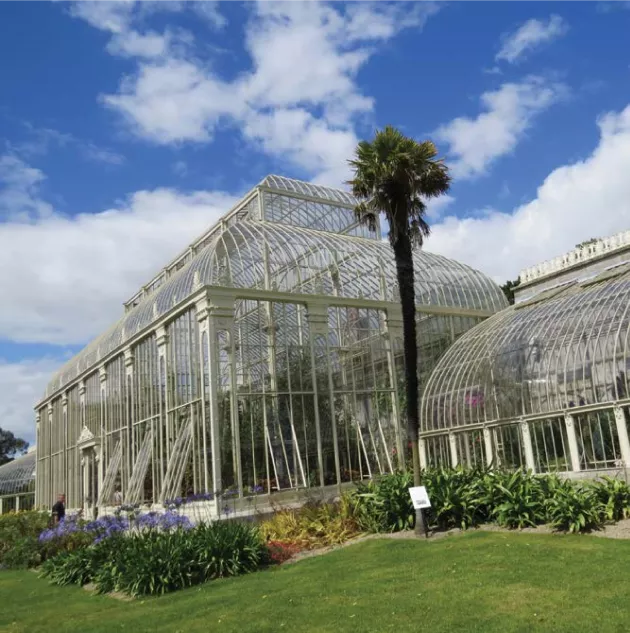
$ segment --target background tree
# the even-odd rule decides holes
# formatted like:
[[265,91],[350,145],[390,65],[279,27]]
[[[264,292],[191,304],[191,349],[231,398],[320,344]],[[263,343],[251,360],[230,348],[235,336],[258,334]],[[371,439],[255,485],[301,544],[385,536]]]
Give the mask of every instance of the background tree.
[[[413,256],[413,246],[420,247],[431,230],[425,218],[426,202],[447,192],[450,185],[448,169],[441,159],[437,159],[437,147],[430,141],[419,142],[405,136],[395,128],[388,126],[376,133],[372,142],[361,141],[356,148],[355,158],[349,162],[354,171],[354,178],[348,183],[359,202],[355,209],[357,219],[374,229],[382,213],[389,224],[389,240],[394,252],[402,312],[405,367],[408,440],[411,445],[415,486],[420,484],[420,469],[418,445],[419,423],[419,406],[418,357]],[[424,528],[421,512],[416,512],[416,531],[421,532]]]
[[510,305],[513,305],[515,301],[514,289],[520,285],[520,276],[515,280],[509,280],[504,284],[500,286],[502,290]]
[[24,439],[16,438],[11,431],[0,428],[0,465],[2,465],[13,460],[16,456],[24,454],[27,450],[29,445]]

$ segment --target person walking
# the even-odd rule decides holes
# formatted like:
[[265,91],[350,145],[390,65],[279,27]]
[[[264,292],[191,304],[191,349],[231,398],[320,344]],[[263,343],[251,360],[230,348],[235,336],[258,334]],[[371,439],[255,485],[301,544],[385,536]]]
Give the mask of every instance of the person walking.
[[53,521],[55,524],[59,522],[64,519],[65,515],[65,494],[62,493],[57,496],[57,502],[53,505],[52,509]]

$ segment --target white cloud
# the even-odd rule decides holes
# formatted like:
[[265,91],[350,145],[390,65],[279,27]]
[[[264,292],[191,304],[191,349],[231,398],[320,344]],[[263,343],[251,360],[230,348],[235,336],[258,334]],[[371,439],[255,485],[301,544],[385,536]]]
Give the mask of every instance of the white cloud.
[[[12,154],[0,155],[0,221],[27,221],[33,218],[40,218],[48,216],[52,213],[52,207],[38,196],[39,186],[45,179],[45,175],[38,169],[29,166],[17,156]],[[8,271],[13,269],[10,264],[0,270]]]
[[141,34],[135,31],[129,32],[122,32],[114,35],[108,44],[107,49],[111,54],[132,57],[154,58],[163,56],[167,53],[170,43],[170,34],[163,35],[152,32]]
[[495,59],[499,61],[503,60],[509,63],[515,63],[524,57],[527,53],[564,35],[568,30],[568,26],[565,20],[557,15],[553,15],[547,20],[530,19],[523,24],[514,32],[504,36],[502,46]]
[[117,33],[129,29],[133,23],[142,23],[146,18],[158,13],[179,13],[190,9],[214,28],[221,28],[227,25],[227,19],[220,13],[220,0],[76,0],[71,4],[70,15],[83,19],[93,26],[102,30]]
[[221,29],[227,25],[227,20],[223,14],[221,13],[219,8],[220,4],[218,1],[208,0],[200,0],[192,3],[193,8],[197,14],[207,21],[214,29]]
[[435,133],[436,140],[448,143],[450,156],[454,159],[450,162],[452,174],[457,178],[472,178],[483,174],[495,160],[512,152],[532,123],[534,118],[566,94],[566,87],[561,84],[550,83],[539,77],[531,76],[519,83],[504,83],[498,90],[484,93],[480,96],[483,112],[475,118],[459,117],[438,128]]
[[[357,72],[375,52],[376,45],[388,40],[403,28],[420,27],[437,8],[432,3],[422,3],[417,6],[373,3],[352,4],[346,8],[320,3],[284,2],[261,2],[254,5],[245,33],[245,48],[251,58],[251,69],[230,80],[218,76],[210,63],[202,61],[195,53],[192,41],[175,51],[172,41],[163,47],[153,41],[146,43],[140,33],[132,28],[133,17],[122,28],[118,14],[108,20],[99,17],[101,23],[112,24],[117,29],[109,45],[110,52],[123,51],[138,58],[137,70],[122,80],[118,92],[100,97],[103,103],[123,115],[135,134],[154,143],[211,142],[216,125],[223,121],[242,130],[246,138],[266,151],[310,170],[317,180],[340,184],[347,174],[348,147],[356,143],[354,128],[357,118],[372,112],[373,100],[361,92],[356,81]],[[287,151],[286,135],[279,125],[281,121],[289,123],[296,134],[296,144]],[[309,140],[319,145],[311,148],[305,144]],[[87,21],[98,22],[91,14]]]
[[[122,315],[122,303],[201,232],[213,224],[236,200],[222,193],[201,192],[183,194],[167,189],[137,192],[113,208],[97,213],[67,217],[50,210],[48,217],[0,223],[0,269],[12,273],[0,276],[0,294],[3,305],[0,315],[0,337],[19,342],[41,342],[61,344],[83,343],[101,331]],[[44,203],[36,196],[36,190],[26,190],[31,199],[27,206],[21,200],[19,208],[38,209]]]
[[294,108],[291,109],[277,109],[267,115],[261,114],[248,118],[243,131],[246,137],[260,146],[263,151],[280,156],[288,162],[298,165],[311,173],[317,174],[312,180],[317,183],[335,186],[348,179],[350,175],[347,159],[352,156],[358,140],[351,129],[333,128],[324,121],[315,117],[304,109]]
[[455,197],[447,194],[439,197],[430,199],[427,201],[426,216],[430,223],[436,221],[440,218],[443,217],[448,207],[452,206],[455,201]]
[[137,75],[126,78],[122,83],[118,94],[102,96],[103,102],[123,114],[136,134],[157,143],[166,144],[187,141],[203,142],[211,139],[214,126],[222,115],[239,113],[245,106],[232,88],[219,80],[209,77],[195,64],[184,60],[168,59],[159,64],[141,64]]
[[502,281],[516,278],[521,269],[562,254],[585,239],[610,235],[630,228],[630,105],[620,112],[607,114],[598,121],[601,134],[599,144],[587,159],[555,169],[539,188],[535,199],[507,213],[489,209],[482,217],[459,218],[449,217],[435,227],[427,245],[428,249],[468,263]]
[[34,360],[26,360],[13,363],[0,358],[0,426],[4,429],[12,431],[15,435],[34,444],[35,440],[35,414],[33,410],[34,405],[39,401],[52,374],[65,360],[61,358],[43,358]]

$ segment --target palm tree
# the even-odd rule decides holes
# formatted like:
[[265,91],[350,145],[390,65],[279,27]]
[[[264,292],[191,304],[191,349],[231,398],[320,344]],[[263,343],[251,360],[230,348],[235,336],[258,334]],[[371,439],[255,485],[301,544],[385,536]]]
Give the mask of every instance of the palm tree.
[[[354,160],[349,161],[354,171],[354,178],[348,182],[354,195],[360,201],[355,208],[356,217],[375,230],[380,214],[384,215],[389,227],[389,240],[394,252],[402,312],[406,385],[407,431],[412,450],[414,485],[420,485],[420,468],[418,444],[419,427],[416,316],[413,257],[413,246],[420,246],[431,230],[425,218],[426,202],[447,192],[451,183],[447,167],[437,156],[437,149],[431,141],[418,142],[405,136],[397,129],[388,126],[376,133],[372,142],[362,141],[357,146]],[[424,529],[422,511],[416,511],[416,529],[419,533]]]

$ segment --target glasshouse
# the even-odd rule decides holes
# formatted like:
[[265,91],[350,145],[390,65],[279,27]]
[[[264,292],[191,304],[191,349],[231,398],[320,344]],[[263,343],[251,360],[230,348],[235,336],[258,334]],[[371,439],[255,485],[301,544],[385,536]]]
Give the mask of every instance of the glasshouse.
[[[105,511],[116,503],[161,504],[181,496],[203,499],[218,512],[220,495],[251,502],[252,494],[264,499],[337,490],[346,482],[388,472],[400,465],[407,448],[400,412],[403,405],[402,322],[392,251],[379,232],[357,223],[353,210],[356,201],[346,192],[269,175],[218,222],[127,301],[122,318],[73,358],[53,377],[37,409],[36,505],[49,507],[58,493],[66,493],[68,508],[83,508],[86,514]],[[454,261],[418,249],[415,260],[421,378],[424,382],[444,351],[466,331],[508,305],[500,288],[483,274]]]
[[35,499],[35,484],[36,454],[34,450],[30,450],[27,454],[16,458],[9,462],[0,466],[0,514],[22,510],[28,510],[33,508]]
[[604,471],[618,471],[630,464],[630,445],[628,441],[630,344],[630,231],[602,240],[592,240],[566,255],[523,272],[514,305],[469,330],[442,356],[426,384],[421,407],[421,454],[424,465],[494,465],[509,468],[525,467],[537,472],[559,471],[589,475]]

